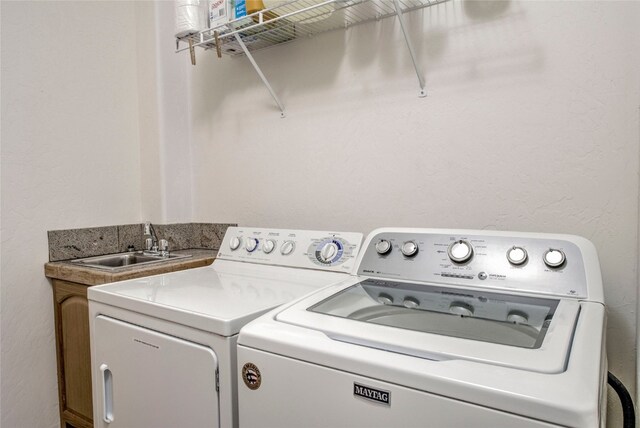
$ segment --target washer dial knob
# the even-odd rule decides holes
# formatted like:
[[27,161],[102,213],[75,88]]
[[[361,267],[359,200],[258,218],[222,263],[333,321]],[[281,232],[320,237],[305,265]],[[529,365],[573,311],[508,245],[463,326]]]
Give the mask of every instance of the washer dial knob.
[[252,252],[256,250],[258,246],[258,239],[254,238],[246,238],[245,243],[245,248],[248,253]]
[[525,313],[520,311],[514,310],[515,311],[510,311],[507,316],[507,321],[510,322],[517,324],[527,324],[528,322],[528,315]]
[[413,257],[418,253],[419,249],[418,244],[414,241],[407,241],[402,244],[401,250],[402,254],[407,257]]
[[377,243],[376,242],[375,248],[378,254],[383,255],[389,254],[392,248],[392,245],[388,240],[382,239]]
[[563,251],[556,249],[551,249],[551,248],[545,252],[543,258],[545,263],[548,267],[553,268],[561,267],[566,262],[566,257]]
[[389,305],[393,304],[393,298],[392,296],[385,293],[380,293],[377,300],[378,300],[378,302],[384,305]]
[[472,316],[474,312],[473,306],[463,302],[456,301],[451,303],[449,308],[449,312],[456,315],[465,316]]
[[263,244],[262,249],[265,254],[268,254],[272,252],[276,246],[276,242],[275,241],[271,239],[268,239],[263,242]]
[[325,244],[321,249],[318,256],[321,262],[326,263],[330,263],[335,258],[339,251],[338,245],[333,242]]
[[229,242],[229,246],[232,251],[236,250],[240,247],[241,243],[240,238],[236,237],[233,237]]
[[289,255],[294,251],[295,247],[295,242],[290,240],[286,240],[282,245],[280,250],[282,255],[286,255],[285,256]]
[[469,242],[465,240],[459,240],[450,244],[448,248],[448,255],[451,260],[456,263],[463,263],[471,259],[473,255],[473,248]]
[[527,261],[528,255],[525,249],[517,246],[514,246],[507,251],[507,258],[510,264],[518,266],[523,264]]
[[418,307],[419,306],[419,302],[416,298],[412,297],[406,297],[403,302],[403,304],[406,308],[413,309]]

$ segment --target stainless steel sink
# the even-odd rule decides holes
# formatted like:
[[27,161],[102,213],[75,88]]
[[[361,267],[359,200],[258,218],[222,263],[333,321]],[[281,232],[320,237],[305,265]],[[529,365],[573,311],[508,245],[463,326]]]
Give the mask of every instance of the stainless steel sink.
[[72,263],[80,265],[110,270],[135,265],[145,265],[155,263],[160,263],[172,260],[191,257],[191,255],[179,254],[170,254],[165,256],[140,252],[131,252],[107,255],[73,260]]

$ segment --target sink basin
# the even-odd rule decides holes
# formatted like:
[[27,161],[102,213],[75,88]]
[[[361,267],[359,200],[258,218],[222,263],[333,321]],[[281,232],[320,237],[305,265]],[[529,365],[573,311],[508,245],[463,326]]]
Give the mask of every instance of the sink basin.
[[107,255],[73,260],[72,263],[80,265],[110,270],[133,265],[145,265],[153,263],[160,263],[177,259],[191,257],[191,255],[177,254],[171,254],[164,256],[153,254],[148,254],[140,251],[138,252],[131,252]]

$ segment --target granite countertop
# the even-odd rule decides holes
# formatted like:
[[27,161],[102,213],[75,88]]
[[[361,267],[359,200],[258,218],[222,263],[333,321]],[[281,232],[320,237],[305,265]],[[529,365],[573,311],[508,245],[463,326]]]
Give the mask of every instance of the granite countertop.
[[171,252],[175,254],[190,254],[190,258],[183,258],[145,265],[137,265],[125,266],[111,270],[107,270],[86,266],[80,266],[68,260],[64,261],[49,262],[45,264],[45,275],[49,278],[57,279],[89,285],[96,285],[154,275],[210,265],[214,260],[218,250],[212,249],[185,249]]

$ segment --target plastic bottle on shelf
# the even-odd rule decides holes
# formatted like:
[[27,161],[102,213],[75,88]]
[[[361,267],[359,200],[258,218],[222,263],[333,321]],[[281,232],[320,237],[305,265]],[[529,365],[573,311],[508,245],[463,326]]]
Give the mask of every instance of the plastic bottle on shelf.
[[205,29],[205,17],[203,5],[200,0],[177,0],[174,2],[175,8],[175,36],[179,38],[184,37],[190,34],[196,33]]

